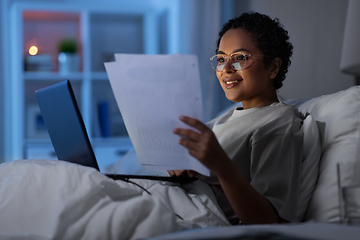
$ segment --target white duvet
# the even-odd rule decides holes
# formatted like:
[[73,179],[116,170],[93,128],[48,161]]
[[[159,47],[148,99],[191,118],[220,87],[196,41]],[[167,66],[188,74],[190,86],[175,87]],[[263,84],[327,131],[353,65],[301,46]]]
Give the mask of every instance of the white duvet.
[[210,226],[228,226],[228,222],[216,203],[215,199],[209,187],[205,184],[199,181],[189,184],[180,185],[161,181],[133,180],[147,189],[152,194],[150,195],[134,184],[113,180],[108,178],[94,169],[56,160],[20,160],[12,162],[0,164],[0,239],[137,239],[141,239],[186,229]]

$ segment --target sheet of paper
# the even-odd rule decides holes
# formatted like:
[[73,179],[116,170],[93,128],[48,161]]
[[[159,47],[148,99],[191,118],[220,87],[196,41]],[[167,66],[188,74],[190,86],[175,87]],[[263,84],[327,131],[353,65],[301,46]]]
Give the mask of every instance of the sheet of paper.
[[189,127],[179,120],[179,115],[185,115],[202,120],[203,116],[202,109],[202,102],[198,62],[196,55],[151,55],[129,54],[115,54],[115,62],[105,63],[105,67],[109,78],[111,86],[128,132],[135,149],[139,162],[150,169],[189,169],[194,170],[204,175],[209,175],[209,170],[197,160],[191,156],[185,148],[178,144],[179,137],[172,132],[175,127]]

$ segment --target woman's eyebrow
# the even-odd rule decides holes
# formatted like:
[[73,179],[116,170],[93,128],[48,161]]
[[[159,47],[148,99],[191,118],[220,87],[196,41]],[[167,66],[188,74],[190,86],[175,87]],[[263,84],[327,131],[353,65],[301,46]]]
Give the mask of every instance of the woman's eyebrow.
[[[249,51],[243,48],[239,48],[241,49],[237,49],[232,52],[232,53],[239,52],[249,52]],[[218,54],[227,54],[225,52],[217,50],[219,51],[215,52]]]

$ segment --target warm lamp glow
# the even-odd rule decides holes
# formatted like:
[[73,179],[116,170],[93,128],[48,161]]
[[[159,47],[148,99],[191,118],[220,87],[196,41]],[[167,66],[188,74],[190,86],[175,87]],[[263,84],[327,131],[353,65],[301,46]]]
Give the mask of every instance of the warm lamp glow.
[[35,46],[31,46],[29,49],[29,54],[32,55],[36,55],[38,52],[38,48]]

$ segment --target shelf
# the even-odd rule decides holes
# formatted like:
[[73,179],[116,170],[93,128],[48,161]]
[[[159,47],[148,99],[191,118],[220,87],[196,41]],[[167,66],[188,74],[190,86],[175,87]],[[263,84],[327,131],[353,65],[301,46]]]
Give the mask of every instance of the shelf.
[[29,138],[25,139],[25,144],[28,145],[51,145],[51,141],[50,138],[41,138],[35,139],[37,138]]
[[107,138],[94,138],[91,140],[92,144],[98,146],[98,147],[109,146],[125,146],[132,147],[132,145],[131,140],[127,137],[111,137]]
[[94,80],[107,80],[108,82],[108,76],[106,72],[104,71],[96,71],[91,73],[91,78]]
[[[58,81],[67,79],[76,81],[77,80],[83,80],[85,75],[81,72],[77,72],[71,73],[65,75],[57,72],[35,72],[25,71],[24,74],[24,79],[27,80],[51,80]],[[102,81],[104,80],[108,81],[108,76],[106,72],[104,71],[97,71],[89,73],[92,80],[98,80]]]
[[38,47],[39,53],[51,56],[53,65],[53,70],[58,70],[58,61],[57,61],[59,54],[58,44],[64,39],[75,39],[78,44],[78,48],[77,52],[82,56],[81,31],[82,31],[81,24],[81,13],[75,13],[56,11],[40,11],[26,10],[22,12],[23,30],[23,52],[26,54],[31,46],[35,46]]
[[114,53],[127,53],[140,54],[144,53],[144,40],[143,29],[144,27],[143,16],[139,15],[132,15],[120,13],[110,13],[106,14],[100,13],[90,14],[89,21],[91,28],[89,32],[91,40],[91,49],[92,53],[91,62],[91,69],[94,71],[105,71],[104,62],[114,61]]
[[58,73],[59,72],[24,72],[24,79],[27,80],[52,80],[57,81],[69,79],[67,80],[74,80],[74,81],[78,80],[82,80],[84,76],[82,72],[77,72],[66,74],[66,75]]
[[[131,8],[124,8],[118,3],[107,4],[103,7],[96,4],[77,5],[72,2],[60,3],[34,2],[30,4],[25,1],[13,1],[9,16],[13,25],[9,30],[11,45],[9,52],[11,63],[8,100],[9,104],[6,116],[8,146],[4,155],[10,160],[19,159],[26,157],[46,156],[51,157],[52,144],[49,138],[44,133],[44,124],[39,120],[41,115],[35,96],[35,91],[64,80],[70,80],[77,103],[94,149],[101,156],[108,151],[113,153],[111,159],[118,159],[120,155],[133,148],[119,110],[104,66],[104,62],[114,61],[114,53],[149,54],[159,54],[159,45],[167,40],[166,29],[160,32],[159,21],[159,14],[167,11],[168,7],[152,7],[135,5]],[[61,40],[70,38],[76,39],[78,46],[77,52],[80,58],[80,66],[79,71],[66,74],[60,74],[58,60],[59,54],[58,45]],[[29,50],[32,45],[38,47],[38,57],[29,57]],[[151,5],[150,1],[143,1]],[[160,37],[165,39],[159,42]]]

